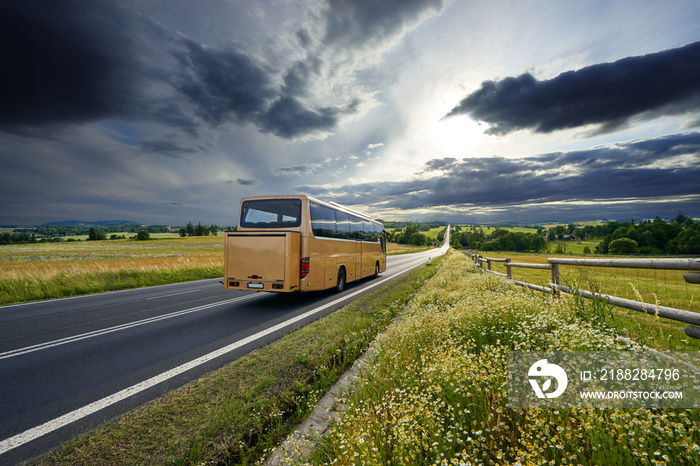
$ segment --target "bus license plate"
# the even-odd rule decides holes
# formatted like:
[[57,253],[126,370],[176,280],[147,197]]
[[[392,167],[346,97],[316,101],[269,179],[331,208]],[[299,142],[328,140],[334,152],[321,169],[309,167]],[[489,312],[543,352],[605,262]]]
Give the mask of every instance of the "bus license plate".
[[248,283],[247,286],[248,288],[257,289],[263,289],[264,287],[265,286],[261,283]]

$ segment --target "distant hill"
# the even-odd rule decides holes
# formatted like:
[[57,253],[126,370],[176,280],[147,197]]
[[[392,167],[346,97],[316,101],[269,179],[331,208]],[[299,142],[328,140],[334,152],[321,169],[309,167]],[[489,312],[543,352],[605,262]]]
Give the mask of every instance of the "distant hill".
[[110,227],[128,225],[142,225],[142,224],[135,222],[123,220],[101,221],[97,221],[93,222],[85,221],[70,220],[68,221],[53,222],[42,224],[41,227],[52,226],[103,226]]

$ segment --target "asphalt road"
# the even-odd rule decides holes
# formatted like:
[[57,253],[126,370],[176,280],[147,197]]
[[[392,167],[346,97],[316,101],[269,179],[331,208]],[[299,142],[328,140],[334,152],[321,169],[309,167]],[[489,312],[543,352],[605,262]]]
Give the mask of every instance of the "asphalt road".
[[292,295],[225,290],[216,279],[0,307],[0,464],[14,464],[43,454],[59,446],[77,434],[93,429],[101,423],[119,416],[279,338],[398,278],[412,269],[445,252],[446,247],[416,254],[387,257],[387,271],[375,279],[367,279],[349,285],[343,293],[335,294],[326,292]]

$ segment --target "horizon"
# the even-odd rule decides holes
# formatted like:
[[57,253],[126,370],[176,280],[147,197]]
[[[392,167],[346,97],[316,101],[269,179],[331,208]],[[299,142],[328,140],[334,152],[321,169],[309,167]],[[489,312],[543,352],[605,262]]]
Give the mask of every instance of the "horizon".
[[[578,225],[594,223],[599,223],[603,224],[615,222],[623,223],[628,222],[635,224],[651,221],[658,217],[665,222],[670,222],[673,217],[683,212],[678,212],[674,216],[659,216],[639,218],[603,218],[587,220],[556,220],[540,222],[513,222],[505,221],[481,223],[467,222],[454,222],[436,219],[421,221],[373,218],[385,224],[396,223],[407,223],[417,225],[435,223],[442,223],[453,226],[492,226],[507,225],[515,227],[520,226],[539,226],[544,227],[548,225],[566,225],[571,224]],[[72,219],[68,220],[38,224],[0,224],[0,228],[15,228],[57,226],[98,226],[116,227],[123,225],[135,225],[149,227],[158,227],[165,226],[171,228],[185,226],[189,223],[207,226],[215,225],[220,228],[234,227],[238,224],[219,224],[215,223],[209,224],[198,221],[189,221],[182,224],[168,224],[142,223],[125,220],[110,220],[84,221]],[[694,221],[700,221],[700,217],[688,215]]]
[[424,222],[436,218],[467,223],[539,223],[573,219],[672,217],[679,211],[700,218],[700,2],[689,0],[654,1],[538,2],[424,0],[261,2],[224,2],[188,3],[61,0],[57,2],[7,2],[0,7],[0,31],[8,45],[0,55],[10,65],[0,78],[0,164],[0,224],[36,225],[70,219],[128,218],[143,224],[180,225],[195,217],[207,224],[230,224],[237,216],[240,197],[267,194],[305,194],[346,205],[375,217]]

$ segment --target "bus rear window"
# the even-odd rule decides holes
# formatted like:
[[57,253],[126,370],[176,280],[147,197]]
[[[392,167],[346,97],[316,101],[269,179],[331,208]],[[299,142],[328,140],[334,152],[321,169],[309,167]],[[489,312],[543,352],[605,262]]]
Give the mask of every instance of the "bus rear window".
[[299,227],[301,223],[301,199],[263,199],[261,200],[252,200],[243,202],[240,218],[239,226],[245,228],[286,228]]

